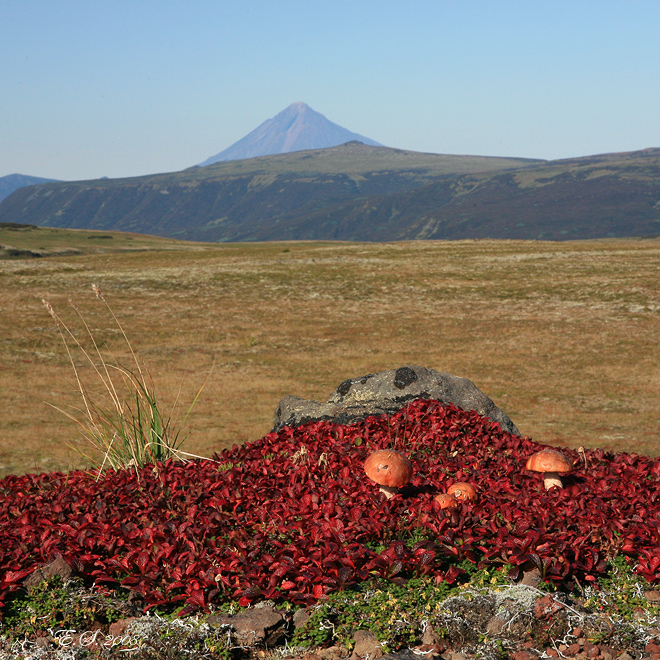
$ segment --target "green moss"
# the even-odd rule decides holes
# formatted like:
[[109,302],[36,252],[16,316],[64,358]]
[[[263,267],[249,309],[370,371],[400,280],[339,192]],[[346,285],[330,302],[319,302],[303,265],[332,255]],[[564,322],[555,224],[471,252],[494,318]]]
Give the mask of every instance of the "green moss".
[[55,576],[38,585],[16,593],[8,601],[3,611],[4,618],[1,629],[15,638],[29,637],[48,628],[61,629],[87,630],[96,624],[108,624],[125,616],[126,602],[119,594],[90,593],[79,578],[65,579]]
[[649,601],[645,596],[645,592],[654,588],[640,575],[634,572],[634,565],[627,556],[619,555],[609,561],[606,577],[601,577],[598,581],[598,589],[588,588],[585,593],[587,597],[584,603],[585,608],[607,613],[625,621],[633,621],[643,615],[652,618],[660,617],[660,606]]
[[440,605],[452,592],[454,588],[444,583],[436,585],[434,580],[429,578],[410,579],[404,586],[380,581],[361,585],[356,589],[333,594],[324,602],[316,606],[310,618],[302,628],[297,630],[292,641],[292,645],[312,647],[338,643],[351,649],[353,633],[357,630],[369,629],[383,645],[385,651],[419,643],[426,623]]

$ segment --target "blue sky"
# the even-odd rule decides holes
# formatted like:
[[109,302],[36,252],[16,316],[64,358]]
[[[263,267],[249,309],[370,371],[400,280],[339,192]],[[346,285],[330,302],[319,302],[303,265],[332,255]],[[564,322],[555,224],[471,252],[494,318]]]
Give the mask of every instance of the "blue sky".
[[558,158],[660,146],[660,2],[656,0],[452,0],[329,0],[129,0],[0,0],[0,176],[16,173],[64,179],[131,176],[184,169],[220,151],[293,102],[303,101],[336,123],[392,147],[441,153]]

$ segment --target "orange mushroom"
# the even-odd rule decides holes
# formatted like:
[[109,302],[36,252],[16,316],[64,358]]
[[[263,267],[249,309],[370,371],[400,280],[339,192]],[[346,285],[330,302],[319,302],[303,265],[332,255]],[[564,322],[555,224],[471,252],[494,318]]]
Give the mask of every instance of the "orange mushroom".
[[411,480],[413,472],[413,466],[409,459],[400,452],[393,450],[378,450],[369,455],[364,464],[364,469],[367,476],[373,481],[379,484],[381,492],[385,494],[388,499],[397,493],[398,489],[404,486]]
[[475,500],[477,495],[476,490],[472,485],[464,482],[458,482],[453,484],[447,489],[447,493],[454,496],[459,501],[467,502]]
[[526,469],[531,471],[543,473],[544,483],[546,490],[554,487],[563,488],[560,473],[567,473],[572,471],[573,466],[569,459],[559,452],[548,448],[546,448],[534,454],[528,458],[526,465]]
[[458,502],[456,498],[452,495],[445,493],[439,493],[433,498],[439,505],[441,509],[453,509],[458,506]]

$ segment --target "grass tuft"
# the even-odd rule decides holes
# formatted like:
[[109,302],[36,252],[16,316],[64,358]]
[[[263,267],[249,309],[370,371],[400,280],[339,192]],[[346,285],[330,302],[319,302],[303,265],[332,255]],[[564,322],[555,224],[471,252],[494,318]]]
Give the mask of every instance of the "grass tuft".
[[[197,392],[180,425],[176,423],[175,413],[179,396],[168,414],[164,413],[148,369],[135,351],[122,325],[96,284],[92,288],[97,299],[104,304],[122,336],[129,351],[132,365],[127,367],[106,358],[85,318],[73,301],[69,301],[81,322],[89,343],[87,348],[46,299],[41,301],[55,321],[74,373],[76,386],[82,400],[82,407],[69,412],[56,406],[52,406],[78,424],[87,444],[102,454],[97,477],[108,468],[116,469],[133,468],[138,471],[140,467],[172,458],[185,461],[188,457],[202,458],[180,450],[188,435],[182,430],[205,385]],[[82,372],[75,359],[76,352],[80,353],[101,385],[101,396],[96,396],[83,378]],[[95,459],[79,447],[72,447],[88,459]]]

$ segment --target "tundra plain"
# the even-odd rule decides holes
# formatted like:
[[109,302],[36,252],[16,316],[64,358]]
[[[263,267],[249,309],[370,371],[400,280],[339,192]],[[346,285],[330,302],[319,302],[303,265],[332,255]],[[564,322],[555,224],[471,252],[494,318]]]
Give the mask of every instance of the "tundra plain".
[[[88,468],[96,457],[83,457],[76,448],[89,452],[76,424],[52,406],[72,411],[82,406],[70,360],[57,328],[41,301],[46,298],[84,346],[91,347],[82,320],[86,321],[106,360],[131,366],[130,352],[111,315],[92,293],[91,284],[98,285],[150,373],[163,406],[181,423],[198,390],[204,387],[185,425],[189,434],[183,450],[208,457],[226,447],[260,437],[270,430],[274,411],[285,394],[324,401],[342,380],[414,363],[469,378],[513,419],[523,435],[554,446],[591,447],[660,455],[660,239],[559,242],[470,240],[387,243],[295,242],[231,244],[188,243],[119,234],[68,230],[0,228],[0,244],[43,254],[40,258],[11,257],[0,260],[0,475]],[[92,396],[103,397],[104,391],[79,351],[73,357]]]

